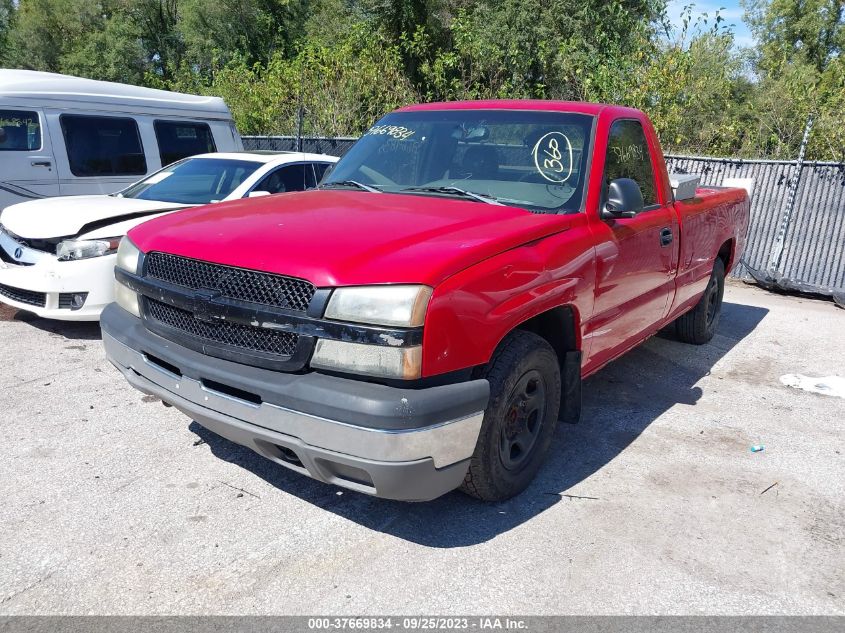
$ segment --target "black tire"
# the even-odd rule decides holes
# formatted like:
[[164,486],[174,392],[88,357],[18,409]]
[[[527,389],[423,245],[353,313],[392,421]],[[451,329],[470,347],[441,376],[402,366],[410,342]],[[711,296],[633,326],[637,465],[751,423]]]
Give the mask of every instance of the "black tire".
[[560,407],[561,393],[561,380],[559,360],[553,349],[546,340],[530,332],[514,331],[502,342],[488,365],[485,376],[489,380],[491,393],[474,453],[462,489],[467,494],[486,501],[502,501],[521,493],[534,478],[546,457],[553,437]]
[[683,342],[698,345],[708,343],[713,337],[717,329],[720,317],[724,291],[725,271],[722,259],[716,258],[709,282],[701,298],[694,308],[675,320],[675,329],[677,338]]

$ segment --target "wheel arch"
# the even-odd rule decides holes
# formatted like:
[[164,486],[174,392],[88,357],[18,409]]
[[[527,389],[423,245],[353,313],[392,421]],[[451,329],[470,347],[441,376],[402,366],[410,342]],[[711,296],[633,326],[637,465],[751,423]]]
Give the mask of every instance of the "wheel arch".
[[724,265],[726,274],[731,271],[734,265],[735,253],[735,238],[730,238],[721,245],[717,253],[716,258],[721,259]]
[[552,347],[560,359],[564,358],[565,353],[579,350],[580,346],[577,310],[572,305],[562,305],[548,309],[533,316],[516,325],[513,329],[532,332],[545,339]]
[[497,350],[513,331],[527,331],[535,334],[547,341],[554,351],[558,359],[561,375],[561,405],[559,418],[563,421],[573,423],[579,421],[581,406],[581,367],[582,361],[579,317],[577,308],[570,304],[563,304],[540,312],[524,320],[511,329],[500,341]]

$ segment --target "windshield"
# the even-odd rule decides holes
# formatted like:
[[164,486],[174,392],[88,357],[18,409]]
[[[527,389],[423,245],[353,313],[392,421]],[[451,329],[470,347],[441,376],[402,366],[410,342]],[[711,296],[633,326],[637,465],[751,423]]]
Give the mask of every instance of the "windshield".
[[339,162],[321,186],[374,188],[384,192],[420,195],[446,195],[523,207],[535,212],[552,213],[577,212],[581,207],[587,172],[586,164],[593,118],[583,114],[531,111],[489,110],[441,110],[392,113],[383,118],[364,135]]
[[253,161],[241,160],[202,158],[190,158],[173,164],[128,188],[119,194],[123,197],[166,202],[189,204],[203,204],[224,199],[250,175],[260,167],[263,163]]

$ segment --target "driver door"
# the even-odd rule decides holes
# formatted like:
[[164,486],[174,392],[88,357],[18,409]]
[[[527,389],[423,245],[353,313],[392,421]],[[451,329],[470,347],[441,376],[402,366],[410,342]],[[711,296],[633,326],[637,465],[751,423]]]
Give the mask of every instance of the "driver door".
[[617,356],[655,330],[665,314],[674,283],[674,270],[677,260],[677,241],[678,229],[671,200],[660,200],[662,193],[655,177],[657,166],[654,159],[656,149],[650,146],[641,121],[633,119],[619,119],[610,128],[605,164],[601,210],[604,206],[607,189],[611,181],[618,178],[630,178],[636,181],[642,191],[644,208],[633,217],[605,218],[592,224],[596,242],[596,279],[594,312],[586,335],[591,339],[590,362],[601,365]]

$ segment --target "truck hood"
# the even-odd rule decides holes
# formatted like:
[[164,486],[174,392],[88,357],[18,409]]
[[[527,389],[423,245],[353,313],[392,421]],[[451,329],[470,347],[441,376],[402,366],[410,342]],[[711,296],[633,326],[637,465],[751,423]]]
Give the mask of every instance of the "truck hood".
[[570,216],[534,214],[522,209],[442,197],[335,190],[315,190],[204,206],[146,222],[128,233],[132,240],[143,252],[160,251],[211,262],[303,278],[320,287],[388,283],[421,283],[434,286],[462,269],[512,248],[567,229],[571,221]]
[[9,206],[0,213],[0,222],[11,232],[21,237],[29,239],[46,239],[79,235],[83,231],[87,233],[97,228],[154,213],[173,210],[186,207],[186,205],[166,202],[135,199],[104,195],[88,195],[86,196],[70,196],[40,199]]

